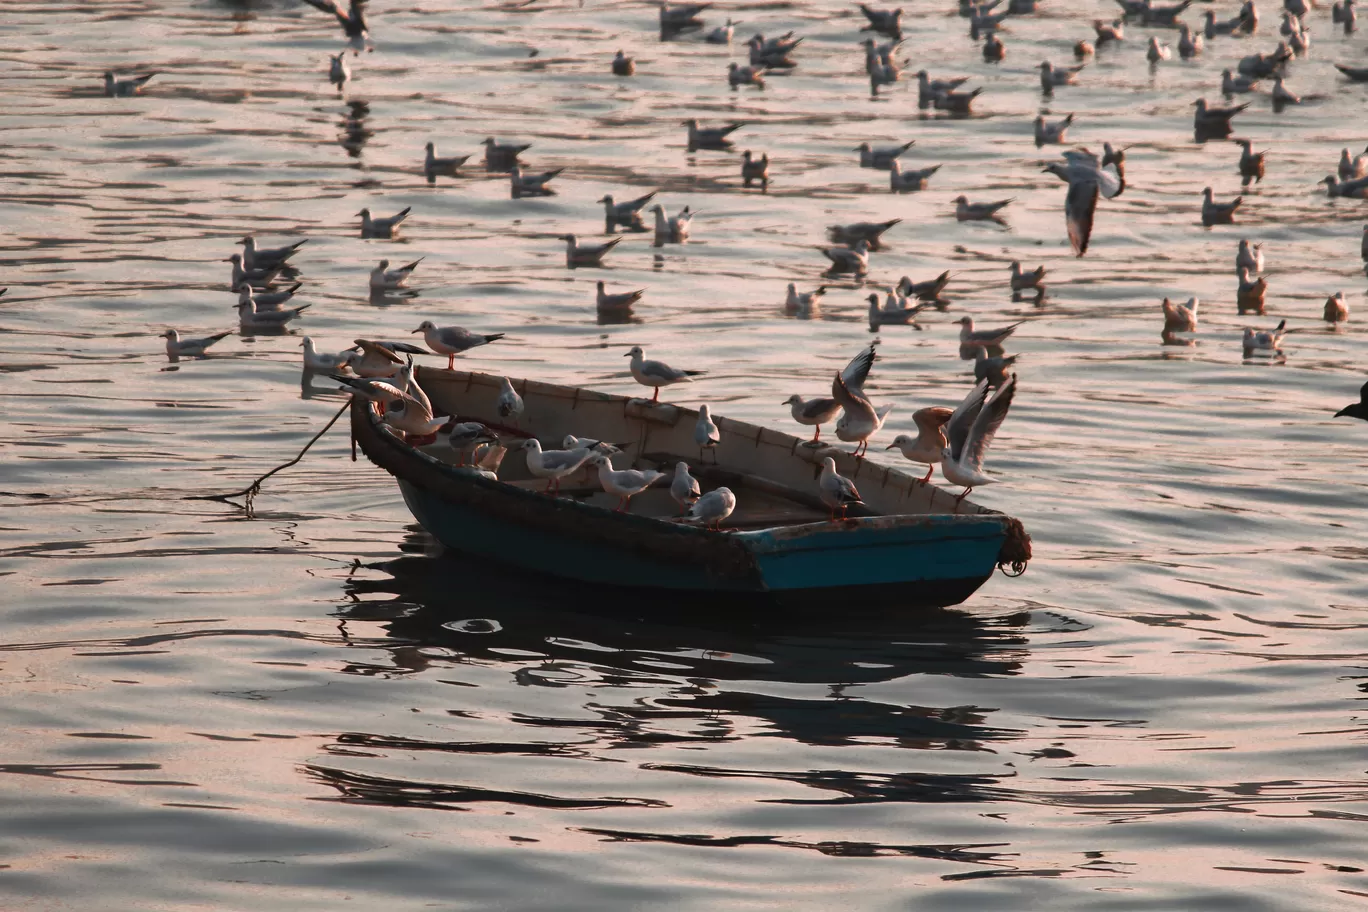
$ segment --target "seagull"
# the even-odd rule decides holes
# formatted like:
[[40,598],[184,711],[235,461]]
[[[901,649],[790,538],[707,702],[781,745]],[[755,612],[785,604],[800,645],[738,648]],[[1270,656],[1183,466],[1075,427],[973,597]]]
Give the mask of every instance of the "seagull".
[[827,286],[819,286],[815,291],[798,293],[795,283],[789,283],[784,307],[785,313],[791,315],[803,313],[810,313],[820,306],[820,302],[827,290]]
[[853,150],[860,153],[860,167],[877,169],[888,170],[896,159],[915,144],[915,139],[900,146],[893,146],[873,148],[867,141],[862,143]]
[[692,377],[704,375],[706,371],[676,369],[662,362],[644,359],[644,350],[639,346],[634,346],[623,356],[631,358],[630,371],[634,379],[642,385],[654,388],[652,403],[658,402],[660,387],[682,382],[692,382]]
[[245,288],[250,289],[268,289],[277,277],[284,266],[277,266],[262,270],[254,270],[243,268],[243,255],[234,253],[223,261],[233,263],[230,284],[230,291],[240,291]]
[[734,26],[742,24],[727,18],[725,25],[716,27],[704,37],[704,41],[711,44],[731,44],[734,32]]
[[1146,54],[1147,60],[1152,64],[1157,65],[1159,62],[1168,60],[1171,56],[1171,49],[1167,46],[1161,44],[1156,36],[1150,36],[1149,43]]
[[906,434],[898,435],[886,449],[898,449],[905,458],[928,465],[926,475],[919,480],[924,485],[928,483],[935,465],[941,461],[943,448],[948,444],[942,428],[952,415],[952,410],[944,407],[926,407],[914,412],[913,419],[918,431],[915,437]]
[[671,4],[662,1],[659,11],[659,19],[662,36],[668,31],[677,32],[693,29],[701,28],[703,23],[697,18],[698,14],[710,8],[713,3]]
[[905,297],[915,297],[928,303],[945,303],[939,300],[940,293],[945,289],[952,274],[947,270],[940,274],[936,278],[915,283],[907,276],[903,276],[899,281],[897,287],[898,292]]
[[448,436],[448,444],[457,454],[458,461],[457,465],[463,467],[466,463],[466,452],[482,443],[492,443],[498,440],[497,436],[483,424],[479,422],[461,422],[452,426]]
[[1005,59],[1006,55],[1005,45],[995,33],[990,33],[985,40],[982,50],[982,54],[985,61],[990,63],[1001,62]]
[[683,122],[688,128],[688,150],[700,149],[725,149],[730,148],[729,134],[742,127],[744,124],[734,123],[723,127],[711,128],[700,128],[696,119],[690,119]]
[[1323,318],[1326,322],[1334,324],[1347,321],[1349,317],[1349,310],[1343,292],[1339,291],[1327,299],[1324,307]]
[[[1096,53],[1093,44],[1084,39],[1075,42],[1073,49],[1076,59],[1082,60],[1092,56]],[[1042,79],[1042,88],[1047,95],[1051,92],[1051,84]]]
[[603,267],[603,257],[620,242],[621,238],[614,238],[603,244],[598,245],[580,244],[574,234],[560,235],[559,239],[567,242],[566,259],[567,267],[572,269],[581,266]]
[[1216,224],[1231,224],[1234,220],[1234,215],[1242,203],[1242,197],[1238,196],[1228,203],[1219,203],[1214,201],[1212,188],[1208,187],[1203,190],[1203,200],[1201,216],[1203,225],[1209,227]]
[[972,103],[982,92],[983,88],[977,88],[969,92],[946,92],[937,96],[934,101],[935,109],[948,111],[952,114],[965,115],[972,113]]
[[1231,141],[1240,145],[1242,149],[1239,165],[1239,169],[1242,176],[1242,185],[1246,187],[1252,182],[1261,182],[1265,173],[1265,163],[1266,151],[1253,153],[1251,141],[1247,139],[1235,139]]
[[1227,96],[1252,92],[1259,84],[1259,80],[1241,76],[1235,76],[1230,69],[1225,69],[1222,74],[1222,93]]
[[244,247],[242,261],[246,271],[264,271],[280,267],[306,243],[307,239],[277,248],[258,248],[254,236],[248,234],[237,243]]
[[956,217],[958,221],[981,220],[989,220],[1000,221],[999,211],[1012,202],[1013,198],[986,203],[970,203],[965,195],[960,195],[954,201],[956,205]]
[[339,96],[344,90],[344,86],[351,78],[351,73],[345,59],[346,49],[335,55],[329,55],[329,81],[336,86]]
[[303,0],[308,4],[326,13],[333,13],[348,39],[348,46],[357,56],[367,45],[369,35],[364,14],[367,0],[350,0],[349,8],[345,12],[339,0]]
[[737,498],[728,487],[722,486],[697,499],[690,508],[688,522],[704,521],[705,528],[711,528],[715,531],[721,531],[721,523],[731,515],[735,508]]
[[[1293,51],[1285,44],[1280,43],[1278,48],[1271,56],[1260,53],[1244,56],[1237,64],[1237,69],[1241,74],[1256,78],[1265,78],[1273,76],[1282,71],[1287,61],[1293,57]],[[1293,36],[1292,41],[1296,41],[1297,36]]]
[[370,401],[379,403],[383,406],[413,398],[394,385],[384,380],[348,377],[339,375],[332,375],[331,379],[343,384],[356,394]]
[[524,401],[514,388],[510,380],[506,377],[500,377],[500,392],[496,402],[496,410],[500,418],[516,421],[524,411]]
[[184,339],[180,338],[178,331],[174,329],[168,329],[161,334],[166,340],[166,351],[168,356],[172,358],[204,355],[209,347],[227,336],[232,334],[232,330],[202,338]]
[[1046,94],[1050,94],[1054,88],[1076,84],[1077,77],[1085,67],[1083,65],[1068,67],[1055,67],[1048,60],[1039,65],[1042,89]]
[[1253,311],[1261,315],[1264,311],[1267,287],[1267,280],[1261,276],[1256,279],[1252,279],[1248,270],[1243,268],[1238,270],[1237,303],[1237,313],[1243,313]]
[[364,208],[356,214],[362,219],[361,238],[393,238],[397,233],[402,222],[407,218],[411,211],[411,207],[407,207],[394,216],[386,218],[373,218],[369,208]]
[[352,371],[359,377],[371,379],[393,377],[405,363],[386,343],[363,339],[356,339],[353,344],[360,349],[360,358],[351,362]]
[[462,354],[469,349],[497,341],[505,337],[505,333],[484,334],[472,333],[461,327],[453,326],[439,328],[430,321],[424,321],[413,333],[423,333],[425,342],[432,351],[438,354],[447,354],[449,358],[448,370],[453,369],[455,354]]
[[298,316],[306,309],[312,306],[307,304],[296,308],[285,308],[274,310],[258,310],[250,297],[245,301],[241,301],[236,305],[242,329],[280,328]]
[[681,514],[687,513],[689,509],[700,497],[701,490],[698,482],[689,472],[687,463],[683,461],[677,461],[675,471],[669,490],[671,498],[680,506]]
[[1087,150],[1065,153],[1065,162],[1048,163],[1043,170],[1058,177],[1069,185],[1065,201],[1066,231],[1076,256],[1082,257],[1087,251],[1093,226],[1098,197],[1112,199],[1124,193],[1125,183],[1122,170],[1125,152],[1111,153],[1107,156],[1108,164],[1104,164]]
[[141,94],[143,88],[158,72],[152,72],[121,80],[117,79],[112,71],[107,71],[104,75],[104,93],[106,97],[128,97]]
[[919,108],[924,109],[936,105],[943,96],[957,89],[968,81],[968,77],[958,77],[942,80],[932,79],[927,70],[922,69],[916,74],[918,78]]
[[1200,98],[1192,104],[1196,109],[1194,115],[1194,127],[1197,132],[1203,134],[1228,134],[1232,129],[1231,120],[1234,116],[1248,107],[1248,103],[1226,108],[1210,108],[1204,98]]
[[554,191],[547,186],[550,181],[563,172],[565,168],[559,168],[537,175],[524,175],[516,161],[509,171],[511,188],[511,198],[516,199],[531,196],[548,196],[555,195]]
[[700,462],[704,450],[714,450],[714,461],[716,460],[715,449],[720,441],[720,432],[710,413],[710,407],[706,404],[700,404],[694,431],[694,440],[700,449]]
[[531,143],[525,144],[499,143],[492,137],[481,141],[485,148],[486,170],[508,172],[513,166],[518,164],[518,155],[531,147]]
[[1339,181],[1333,176],[1328,176],[1320,182],[1327,184],[1327,193],[1329,197],[1349,197],[1363,199],[1368,197],[1368,177],[1358,178],[1346,181]]
[[376,268],[371,271],[369,281],[369,287],[372,292],[381,292],[401,289],[407,287],[407,282],[411,275],[423,258],[419,259],[393,270],[389,270],[390,261],[386,259],[380,261]]
[[996,480],[983,473],[983,462],[987,448],[1005,418],[1015,393],[1016,377],[1012,376],[998,390],[992,398],[988,399],[988,385],[986,381],[979,382],[948,420],[945,431],[948,443],[942,452],[942,472],[949,483],[961,486],[965,489],[956,499],[956,511],[960,502],[977,486],[992,483]]
[[868,21],[869,25],[862,27],[861,31],[874,31],[895,39],[900,39],[902,35],[901,26],[902,9],[888,10],[881,10],[873,9],[863,3],[857,4]]
[[597,309],[601,311],[623,311],[630,310],[633,305],[638,302],[645,293],[645,289],[619,293],[606,293],[604,281],[598,281],[596,300]]
[[613,74],[617,76],[630,76],[634,75],[636,70],[633,58],[627,57],[622,49],[618,49],[611,65],[611,69]]
[[1365,153],[1356,156],[1352,155],[1347,148],[1343,148],[1338,168],[1338,175],[1340,180],[1346,180],[1364,176],[1368,176],[1368,148],[1365,149]]
[[566,450],[543,450],[539,441],[535,438],[529,438],[522,443],[521,447],[526,453],[527,468],[534,477],[548,480],[544,493],[552,493],[553,486],[558,493],[561,479],[573,474],[597,455],[595,450],[583,447]]
[[619,497],[619,504],[615,512],[623,512],[627,510],[631,497],[643,491],[660,479],[666,477],[664,473],[654,470],[614,470],[608,457],[597,452],[590,457],[589,464],[597,466],[600,482],[605,492]]
[[1123,20],[1118,19],[1109,24],[1101,20],[1094,20],[1093,24],[1096,35],[1095,46],[1099,48],[1107,43],[1124,40],[1124,29]]
[[831,522],[837,521],[836,511],[840,510],[842,519],[846,518],[846,511],[851,504],[864,505],[861,497],[853,482],[837,473],[833,457],[824,457],[822,465],[822,469],[818,480],[819,498],[831,511]]
[[1019,261],[1013,260],[1010,266],[1010,288],[1014,291],[1019,291],[1038,288],[1046,274],[1046,269],[1043,265],[1031,271],[1025,271]]
[[766,68],[762,66],[741,66],[734,61],[731,61],[728,68],[728,85],[733,89],[743,85],[752,85],[763,90],[765,86],[763,75]]
[[828,237],[833,243],[851,245],[861,240],[865,241],[871,250],[881,249],[881,237],[888,230],[902,221],[899,217],[883,222],[874,223],[868,222],[859,222],[846,225],[833,225],[828,227]]
[[659,204],[655,204],[648,210],[655,214],[655,237],[654,246],[662,246],[666,244],[680,244],[688,242],[692,217],[696,215],[686,206],[673,218],[669,217],[664,207]]
[[792,69],[798,65],[787,53],[797,46],[798,41],[780,46],[771,46],[758,35],[748,41],[749,62],[752,67],[772,69]]
[[750,150],[744,150],[741,171],[744,187],[750,188],[755,180],[760,181],[762,190],[767,190],[769,179],[769,161],[767,153],[762,154],[761,158],[755,159]]
[[469,159],[469,155],[450,157],[437,157],[435,153],[435,146],[434,142],[427,142],[425,148],[424,172],[429,183],[434,183],[437,176],[457,176],[459,167]]
[[977,346],[974,350],[975,359],[974,374],[976,381],[988,380],[990,388],[997,388],[1004,384],[1009,375],[1007,369],[1013,366],[1020,356],[1016,355],[998,357],[990,356],[985,348]]
[[1342,74],[1353,81],[1361,82],[1368,81],[1368,67],[1354,67],[1336,63],[1332,65]]
[[1281,343],[1285,334],[1286,319],[1283,319],[1273,331],[1261,331],[1248,327],[1244,329],[1242,341],[1246,357],[1256,351],[1269,351],[1281,354]]
[[1173,303],[1166,296],[1161,304],[1164,317],[1163,335],[1182,332],[1195,332],[1197,328],[1197,314],[1200,301],[1195,297],[1190,298],[1186,305]]
[[1034,122],[1035,143],[1037,147],[1047,144],[1059,144],[1065,142],[1067,130],[1074,120],[1074,115],[1070,113],[1058,123],[1049,124],[1044,116],[1038,116]]
[[791,415],[799,424],[815,427],[815,435],[807,444],[816,445],[820,439],[820,425],[831,422],[841,410],[841,405],[834,399],[821,397],[806,401],[799,394],[792,394],[783,404],[791,406]]
[[360,355],[352,349],[345,350],[336,354],[316,351],[314,342],[311,337],[305,336],[300,344],[303,348],[303,365],[305,370],[314,372],[331,373],[346,370]]
[[1279,107],[1291,104],[1300,104],[1302,100],[1301,97],[1293,93],[1285,87],[1283,77],[1280,75],[1275,78],[1274,86],[1271,94],[1273,103],[1275,107]]
[[1368,421],[1368,383],[1365,383],[1360,392],[1360,401],[1349,405],[1337,412],[1334,417],[1350,417],[1357,418]]
[[656,196],[657,191],[653,191],[635,199],[617,203],[611,195],[606,195],[596,201],[605,205],[605,233],[611,233],[618,225],[630,231],[643,232],[648,230],[642,220],[641,211],[648,202]]
[[[960,337],[961,357],[966,360],[972,356],[972,348],[1000,348],[1007,338],[1011,336],[1022,323],[1018,322],[1004,327],[986,330],[975,330],[973,318],[969,316],[965,316],[956,321],[961,326]],[[964,355],[965,350],[971,352],[968,356]]]
[[1179,54],[1182,59],[1187,60],[1202,53],[1204,46],[1203,35],[1192,31],[1191,27],[1182,23],[1180,39],[1178,45]]
[[1238,246],[1236,261],[1236,270],[1247,269],[1255,273],[1263,272],[1264,267],[1264,256],[1262,250],[1262,244],[1252,244],[1246,239],[1240,239]]
[[869,244],[862,238],[850,247],[844,247],[818,248],[832,263],[828,270],[828,275],[834,275],[842,273],[850,273],[860,276],[866,275],[868,268],[868,260]]
[[868,320],[871,332],[885,325],[910,325],[920,330],[921,326],[916,322],[916,317],[925,305],[921,304],[911,307],[904,306],[906,299],[901,299],[903,306],[899,306],[899,298],[890,290],[889,301],[893,306],[880,307],[880,300],[878,294],[870,294],[867,299],[869,303]]
[[842,374],[837,374],[833,382],[832,397],[842,406],[843,414],[837,423],[835,433],[839,440],[857,443],[853,455],[862,456],[867,452],[868,440],[880,430],[894,406],[889,404],[876,409],[861,389],[854,389],[847,382]]
[[930,178],[943,166],[937,165],[917,170],[902,171],[900,164],[895,160],[890,165],[890,189],[893,193],[920,191],[927,189]]
[[248,285],[239,286],[239,303],[246,303],[250,299],[254,301],[258,311],[278,310],[294,297],[304,283],[298,282],[290,288],[278,291],[255,291]]
[[1212,40],[1221,35],[1233,35],[1242,30],[1246,21],[1241,17],[1237,17],[1227,20],[1217,21],[1215,11],[1208,10],[1205,14],[1204,33],[1206,40]]

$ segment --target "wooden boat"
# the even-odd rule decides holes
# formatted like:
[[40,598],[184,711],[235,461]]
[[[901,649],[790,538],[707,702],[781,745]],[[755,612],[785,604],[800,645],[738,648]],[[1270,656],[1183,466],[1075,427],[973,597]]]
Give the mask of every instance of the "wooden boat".
[[[1029,539],[1019,521],[964,500],[904,473],[770,429],[715,416],[722,442],[702,460],[692,437],[697,412],[679,406],[533,381],[513,381],[526,406],[517,428],[501,426],[496,419],[500,377],[480,373],[419,368],[418,378],[437,412],[485,422],[508,446],[534,435],[552,449],[568,434],[630,444],[613,464],[673,472],[676,461],[685,460],[705,491],[725,484],[736,494],[737,507],[721,532],[678,521],[678,509],[663,485],[633,497],[629,512],[614,512],[617,499],[603,491],[589,468],[562,481],[559,497],[543,494],[544,482],[529,475],[522,452],[513,450],[494,473],[456,465],[458,455],[444,439],[413,446],[380,421],[374,405],[358,397],[351,407],[352,434],[367,458],[394,476],[408,507],[424,529],[449,549],[515,567],[587,583],[644,589],[768,596],[783,603],[848,597],[909,606],[939,607],[963,602],[1000,566],[1021,572],[1030,556]],[[857,483],[866,506],[851,508],[848,519],[834,523],[816,495],[821,458],[832,455],[840,472]]]

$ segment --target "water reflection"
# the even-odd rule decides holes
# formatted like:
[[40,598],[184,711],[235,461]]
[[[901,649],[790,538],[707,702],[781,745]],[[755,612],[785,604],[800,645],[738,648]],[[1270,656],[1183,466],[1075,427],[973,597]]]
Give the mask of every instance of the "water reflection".
[[366,144],[375,132],[367,127],[366,121],[370,114],[369,102],[362,100],[351,100],[347,102],[348,110],[339,123],[340,133],[337,140],[351,158],[360,158]]

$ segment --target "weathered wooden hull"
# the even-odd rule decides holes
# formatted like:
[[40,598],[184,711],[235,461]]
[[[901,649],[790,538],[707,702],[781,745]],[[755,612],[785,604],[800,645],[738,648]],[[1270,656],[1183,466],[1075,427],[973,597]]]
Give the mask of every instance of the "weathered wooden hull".
[[863,516],[835,523],[821,522],[721,533],[641,515],[622,513],[570,498],[556,498],[444,463],[409,445],[376,422],[368,404],[358,401],[352,408],[353,435],[368,457],[396,477],[407,506],[421,525],[445,547],[516,568],[597,585],[665,591],[764,595],[785,602],[850,598],[909,606],[936,607],[960,603],[983,584],[999,563],[1013,519],[977,508],[965,514],[929,513]]

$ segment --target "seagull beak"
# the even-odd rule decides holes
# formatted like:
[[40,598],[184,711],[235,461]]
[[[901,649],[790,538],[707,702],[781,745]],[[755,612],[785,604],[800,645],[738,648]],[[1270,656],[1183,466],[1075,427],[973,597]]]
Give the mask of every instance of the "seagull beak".
[[417,333],[423,330],[419,329],[416,329],[412,331],[411,330],[411,334]]
[[631,355],[630,351],[629,353],[624,354],[624,357],[630,357]]
[[892,444],[890,444],[885,448],[886,450],[893,449],[894,449],[896,445]]

